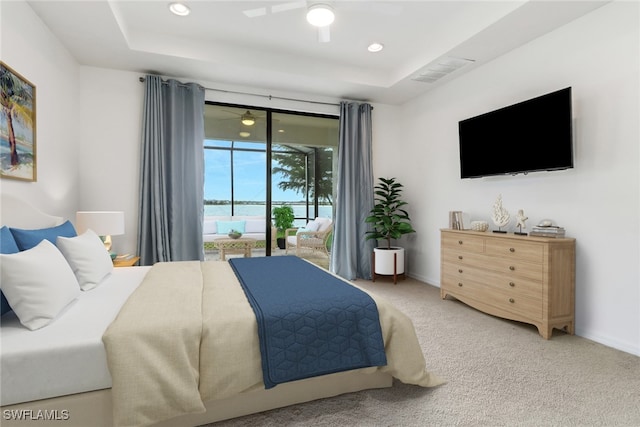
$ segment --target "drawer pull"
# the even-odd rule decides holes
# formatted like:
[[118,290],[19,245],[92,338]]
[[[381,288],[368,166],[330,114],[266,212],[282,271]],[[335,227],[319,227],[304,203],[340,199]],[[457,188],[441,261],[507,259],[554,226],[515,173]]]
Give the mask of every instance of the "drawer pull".
[[514,251],[515,253],[515,248],[511,247],[513,248],[510,248],[509,251],[513,253]]
[[515,267],[513,266],[509,266],[509,270],[514,271],[515,271]]
[[462,239],[461,241],[460,239],[458,242],[459,245],[462,245],[463,243]]
[[515,283],[513,282],[509,282],[509,286],[511,287],[515,287]]
[[516,302],[515,301],[513,298],[509,298],[509,302],[512,303]]
[[464,286],[463,285],[463,284],[459,282],[458,285],[460,287]]
[[462,258],[464,257],[459,255],[458,258],[460,260],[464,259]]
[[463,270],[462,269],[458,269],[459,274],[460,273],[463,273]]

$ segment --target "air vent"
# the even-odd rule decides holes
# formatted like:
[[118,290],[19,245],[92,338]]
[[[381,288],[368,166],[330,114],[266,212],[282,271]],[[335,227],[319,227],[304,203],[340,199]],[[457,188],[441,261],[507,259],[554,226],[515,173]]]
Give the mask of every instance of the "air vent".
[[433,83],[475,61],[470,59],[453,57],[448,56],[439,59],[426,66],[415,75],[411,80],[428,83]]

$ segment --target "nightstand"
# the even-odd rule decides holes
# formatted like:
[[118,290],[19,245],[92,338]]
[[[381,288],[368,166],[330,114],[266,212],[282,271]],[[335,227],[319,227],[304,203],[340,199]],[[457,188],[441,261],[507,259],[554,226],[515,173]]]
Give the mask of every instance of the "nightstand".
[[139,262],[140,258],[139,256],[134,256],[122,259],[118,259],[118,258],[114,259],[113,262],[114,267],[128,267],[133,266]]

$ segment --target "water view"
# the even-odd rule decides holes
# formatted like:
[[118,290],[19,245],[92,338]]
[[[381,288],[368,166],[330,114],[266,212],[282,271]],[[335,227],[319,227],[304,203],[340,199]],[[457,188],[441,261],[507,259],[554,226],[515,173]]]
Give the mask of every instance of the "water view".
[[[265,204],[236,204],[234,210],[234,215],[239,216],[265,216]],[[222,216],[231,214],[231,205],[227,204],[204,204],[204,216]],[[306,217],[306,205],[302,204],[286,203],[294,209],[294,215],[297,219],[294,225],[299,226],[304,225],[304,220]],[[319,215],[313,215],[313,206],[310,206],[310,215],[311,219],[316,216],[332,218],[332,205],[319,205]],[[283,205],[281,203],[273,203],[274,207]]]

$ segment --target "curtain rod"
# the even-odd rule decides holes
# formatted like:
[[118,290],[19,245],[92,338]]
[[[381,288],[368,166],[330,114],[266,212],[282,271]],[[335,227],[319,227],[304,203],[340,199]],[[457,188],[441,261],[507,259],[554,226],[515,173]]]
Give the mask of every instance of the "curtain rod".
[[[213,88],[204,87],[205,90],[234,94],[246,95],[258,97],[266,98],[270,100],[274,99],[299,102],[310,103],[314,104],[336,106],[340,106],[340,104],[326,102],[307,100],[295,98],[282,97],[278,96],[259,94],[248,92],[236,91]],[[144,82],[146,77],[139,77],[139,82]],[[167,82],[163,82],[163,84]]]

